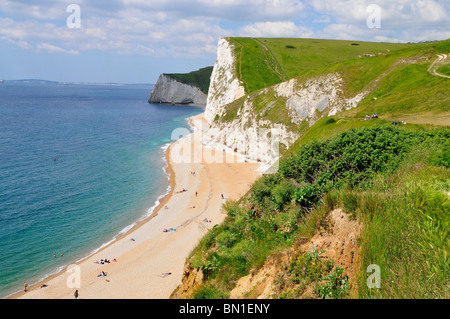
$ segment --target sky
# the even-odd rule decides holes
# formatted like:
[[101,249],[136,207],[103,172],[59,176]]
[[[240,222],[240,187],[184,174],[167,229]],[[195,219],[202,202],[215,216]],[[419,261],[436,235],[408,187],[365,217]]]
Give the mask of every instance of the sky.
[[21,79],[40,79],[67,82],[122,83],[155,83],[160,73],[184,73],[215,64],[217,44],[220,38],[229,36],[250,37],[283,37],[333,39],[385,42],[414,42],[450,39],[450,0],[248,0],[244,1],[230,0],[11,0],[0,0],[0,79],[12,80]]

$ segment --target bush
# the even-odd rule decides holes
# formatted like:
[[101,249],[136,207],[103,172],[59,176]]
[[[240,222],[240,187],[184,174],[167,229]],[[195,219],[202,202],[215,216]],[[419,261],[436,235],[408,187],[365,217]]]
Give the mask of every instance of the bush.
[[317,186],[313,184],[306,184],[305,186],[297,188],[294,192],[293,197],[293,199],[302,206],[306,207],[310,207],[317,203],[319,199],[320,193],[320,192]]
[[324,280],[325,283],[316,287],[316,293],[321,297],[325,299],[340,299],[345,297],[348,293],[350,287],[348,277],[343,275],[345,269],[338,267],[337,266],[334,270],[325,276],[321,277],[320,280]]
[[221,291],[215,288],[207,286],[203,286],[194,294],[193,299],[224,299],[228,297]]
[[[238,279],[247,274],[253,268],[261,266],[269,255],[290,246],[296,238],[312,236],[323,224],[327,212],[338,207],[361,218],[366,227],[360,240],[361,249],[360,262],[363,266],[374,263],[379,264],[382,269],[382,282],[386,287],[377,293],[388,298],[397,297],[448,296],[449,261],[448,254],[448,190],[448,142],[450,134],[444,130],[422,131],[409,131],[394,127],[377,127],[373,128],[347,131],[332,139],[303,146],[296,152],[283,159],[276,174],[265,175],[253,184],[247,198],[237,202],[227,202],[224,206],[228,214],[223,224],[211,230],[190,258],[193,262],[204,270],[206,282],[197,297],[223,297],[225,292],[233,289]],[[293,293],[291,297],[297,296],[307,284],[316,283],[316,293],[323,298],[344,298],[350,286],[341,268],[333,269],[332,261],[322,261],[320,257],[321,252],[314,250],[306,254],[293,257],[285,280],[298,284],[298,292]],[[374,291],[367,291],[364,283],[366,279],[358,277],[358,292],[360,297],[373,297]],[[425,184],[430,183],[430,188],[418,189],[415,185],[420,179]],[[366,275],[365,269],[361,269],[362,277]],[[307,218],[303,217],[306,212],[310,212]],[[323,197],[324,204],[318,207]],[[389,268],[396,272],[383,271]]]
[[291,197],[293,193],[293,188],[291,184],[287,180],[283,180],[282,182],[274,187],[272,191],[273,200],[278,210],[281,210],[285,204],[291,200]]
[[333,118],[329,118],[329,120],[328,118],[324,124],[325,125],[334,123],[337,121]]
[[289,271],[291,276],[292,281],[297,284],[304,280],[307,284],[317,281],[321,277],[322,273],[325,269],[324,265],[320,259],[320,255],[325,252],[322,250],[317,250],[314,246],[312,251],[293,259],[291,262]]

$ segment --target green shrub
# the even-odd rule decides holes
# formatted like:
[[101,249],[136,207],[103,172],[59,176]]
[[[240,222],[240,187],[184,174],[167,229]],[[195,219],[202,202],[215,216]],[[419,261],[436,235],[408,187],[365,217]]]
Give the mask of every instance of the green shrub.
[[272,191],[273,200],[278,210],[281,210],[287,202],[288,203],[291,199],[291,197],[293,192],[293,188],[291,184],[290,184],[288,180],[282,180],[281,183],[275,186]]
[[319,199],[320,193],[320,192],[317,186],[313,184],[306,184],[305,186],[297,188],[294,192],[293,197],[293,199],[302,206],[306,207],[310,207],[317,203]]
[[202,267],[202,270],[205,277],[207,277],[211,275],[211,274],[215,272],[220,268],[221,264],[221,263],[218,257],[219,257],[217,253],[213,253],[204,264]]
[[223,292],[215,288],[208,285],[204,286],[203,286],[194,294],[193,299],[223,299],[227,298],[227,295]]
[[[450,228],[448,191],[450,191],[448,163],[448,147],[450,136],[449,130],[411,131],[402,128],[385,126],[347,131],[324,142],[316,142],[303,146],[282,160],[277,173],[264,176],[254,183],[246,197],[237,202],[229,201],[223,206],[229,215],[221,225],[212,229],[202,240],[189,259],[204,270],[206,282],[197,297],[222,297],[234,287],[239,278],[248,274],[250,270],[261,266],[269,255],[291,246],[296,238],[313,236],[316,230],[326,226],[326,214],[338,206],[360,219],[365,226],[359,242],[361,249],[358,282],[358,293],[360,298],[373,298],[448,297],[448,282],[450,265],[448,232]],[[295,284],[299,291],[288,293],[281,293],[279,297],[298,297],[308,284],[316,283],[316,293],[324,298],[342,298],[347,296],[350,284],[339,267],[332,271],[333,261],[322,261],[320,257],[322,252],[315,250],[292,258],[286,276],[289,285]],[[382,271],[382,287],[379,291],[369,290],[365,284],[366,276],[365,267],[371,264],[378,264]]]
[[338,267],[336,267],[333,271],[322,277],[319,279],[326,282],[317,286],[315,290],[317,294],[321,297],[325,299],[341,299],[347,296],[350,286],[350,284],[347,276],[343,276],[345,269]]
[[326,120],[324,124],[325,125],[334,123],[337,121],[333,118],[330,118]]
[[324,265],[320,259],[320,255],[325,251],[323,250],[318,250],[314,246],[312,251],[301,255],[291,261],[289,271],[292,281],[297,284],[303,281],[307,284],[317,281],[321,276],[325,269]]

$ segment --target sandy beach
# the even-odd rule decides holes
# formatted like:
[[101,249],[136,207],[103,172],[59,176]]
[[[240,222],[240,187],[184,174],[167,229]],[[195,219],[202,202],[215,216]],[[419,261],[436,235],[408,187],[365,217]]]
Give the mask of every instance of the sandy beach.
[[[171,144],[168,148],[166,155],[171,182],[171,192],[164,198],[151,216],[105,248],[81,261],[70,272],[66,270],[31,287],[25,292],[16,295],[11,298],[40,299],[73,299],[75,290],[79,292],[79,299],[168,299],[176,287],[181,283],[185,261],[200,239],[216,224],[220,224],[226,216],[222,211],[222,204],[228,199],[237,199],[247,192],[251,185],[261,174],[261,164],[238,161],[236,155],[220,150],[211,150],[203,148],[201,144],[202,125],[207,124],[201,114],[190,119],[195,128],[196,132]],[[111,263],[101,264],[95,262],[107,258]],[[210,161],[211,157],[228,159],[225,161]],[[106,273],[107,277],[97,277],[102,271]],[[206,153],[210,156],[199,156]],[[204,222],[205,218],[212,222]]]

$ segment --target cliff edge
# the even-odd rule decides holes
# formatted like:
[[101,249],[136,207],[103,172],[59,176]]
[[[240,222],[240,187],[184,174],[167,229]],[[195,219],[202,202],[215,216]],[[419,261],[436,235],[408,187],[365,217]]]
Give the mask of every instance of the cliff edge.
[[161,74],[150,95],[148,102],[151,103],[159,103],[177,105],[193,105],[202,107],[206,106],[210,78],[212,70],[212,67],[208,67],[186,74]]

